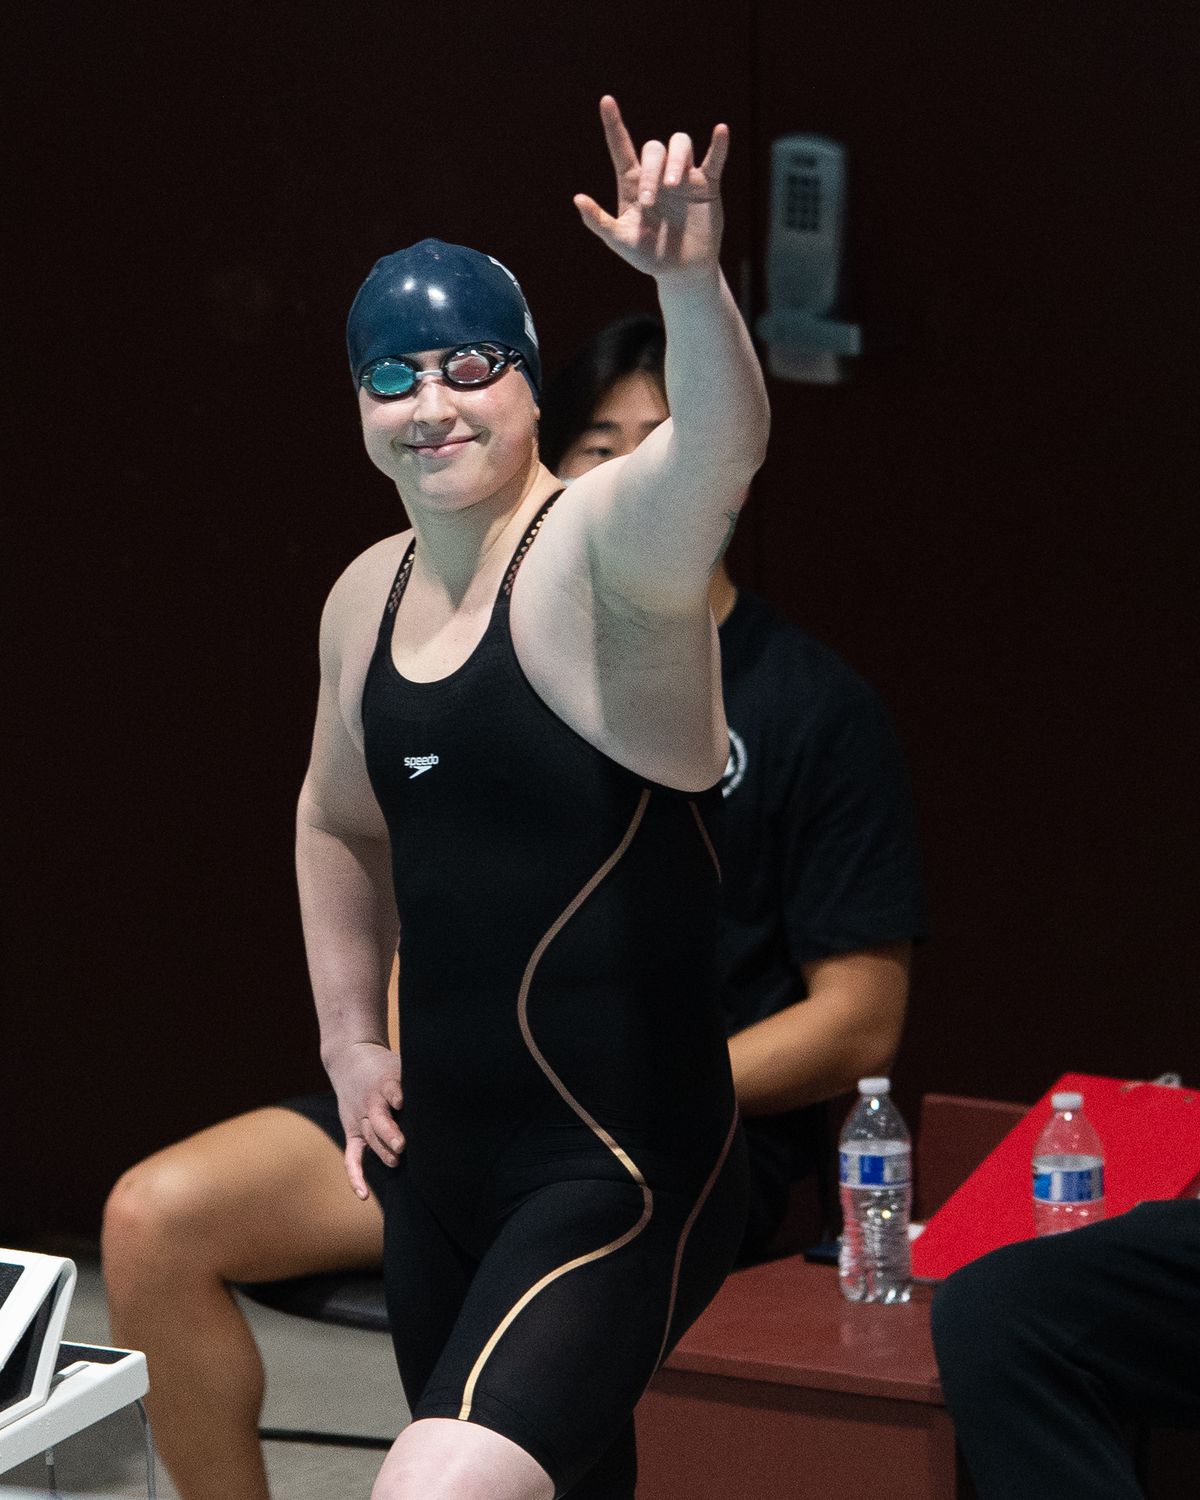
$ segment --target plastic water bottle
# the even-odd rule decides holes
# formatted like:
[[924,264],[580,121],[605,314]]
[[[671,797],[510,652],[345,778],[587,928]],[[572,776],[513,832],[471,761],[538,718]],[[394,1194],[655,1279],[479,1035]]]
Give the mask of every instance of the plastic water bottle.
[[890,1080],[878,1077],[859,1080],[859,1099],[846,1122],[839,1141],[839,1173],[843,1228],[839,1264],[840,1287],[850,1301],[895,1303],[908,1301],[911,1294],[911,1255],[908,1229],[911,1209],[911,1152],[909,1132],[890,1098]]
[[1053,1113],[1035,1147],[1032,1160],[1034,1226],[1037,1236],[1053,1235],[1105,1218],[1103,1146],[1097,1133],[1083,1113],[1083,1095],[1077,1092],[1061,1092],[1051,1095]]

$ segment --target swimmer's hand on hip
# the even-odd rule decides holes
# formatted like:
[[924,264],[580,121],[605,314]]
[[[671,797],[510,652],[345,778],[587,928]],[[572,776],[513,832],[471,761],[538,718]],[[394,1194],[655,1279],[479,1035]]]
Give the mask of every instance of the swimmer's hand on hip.
[[337,1096],[340,1117],[346,1137],[345,1164],[350,1183],[358,1197],[365,1200],[369,1194],[362,1167],[364,1152],[369,1148],[389,1167],[395,1166],[404,1147],[404,1139],[391,1112],[402,1108],[401,1061],[397,1053],[381,1043],[362,1041],[350,1043],[325,1059],[327,1071]]

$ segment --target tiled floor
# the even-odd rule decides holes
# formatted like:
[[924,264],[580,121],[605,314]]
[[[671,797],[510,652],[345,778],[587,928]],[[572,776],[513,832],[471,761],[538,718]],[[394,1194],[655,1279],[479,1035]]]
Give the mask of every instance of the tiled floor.
[[[264,1426],[391,1436],[409,1419],[387,1336],[321,1325],[247,1303],[246,1308],[263,1354],[267,1372],[267,1395],[263,1418]],[[55,1450],[58,1490],[64,1500],[114,1496],[137,1497],[147,1494],[141,1427],[135,1411],[128,1408],[63,1444]],[[275,1442],[265,1446],[273,1500],[366,1500],[383,1455],[379,1452]],[[78,1281],[67,1323],[68,1339],[101,1344],[109,1342],[107,1315],[97,1264],[80,1259]],[[9,1486],[23,1497],[47,1493],[45,1464],[34,1459],[0,1477],[0,1498]],[[160,1461],[158,1465],[159,1500],[179,1500]]]

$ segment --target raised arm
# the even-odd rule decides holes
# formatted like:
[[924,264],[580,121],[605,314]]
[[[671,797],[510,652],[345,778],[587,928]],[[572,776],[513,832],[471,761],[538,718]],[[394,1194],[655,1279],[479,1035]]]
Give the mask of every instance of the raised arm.
[[398,926],[391,886],[389,835],[367,776],[361,746],[350,719],[361,687],[361,671],[347,665],[345,647],[355,585],[354,568],[334,587],[321,622],[321,683],[312,753],[298,804],[296,857],[302,919],[310,974],[319,1021],[322,1059],[335,1089],[347,1142],[347,1173],[358,1197],[368,1196],[362,1169],[363,1150],[371,1148],[390,1166],[404,1143],[390,1111],[402,1104],[399,1057],[388,1046],[386,1001]]
[[612,216],[585,194],[574,200],[586,225],[623,259],[655,280],[666,333],[666,383],[671,416],[628,457],[605,464],[577,481],[576,492],[601,580],[650,611],[694,608],[705,600],[709,576],[727,543],[751,479],[765,456],[769,411],[760,365],[718,261],[723,223],[719,184],[729,145],[728,127],[717,124],[703,162],[695,163],[691,138],[681,132],[636,150],[614,99],[606,95],[599,107],[617,183],[617,212]]

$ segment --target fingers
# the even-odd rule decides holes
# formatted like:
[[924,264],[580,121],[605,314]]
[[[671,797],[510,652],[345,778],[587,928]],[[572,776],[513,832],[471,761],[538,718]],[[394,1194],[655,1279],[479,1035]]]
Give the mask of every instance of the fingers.
[[[671,188],[685,182],[694,168],[694,154],[691,139],[680,131],[673,135],[667,149],[659,142],[648,142],[640,157],[613,96],[605,94],[600,102],[600,111],[610,156],[620,184],[631,171],[639,171],[638,196],[641,203],[654,202],[645,198],[646,190],[656,191],[657,183],[651,185],[648,180],[654,165],[647,167],[646,151],[653,146],[655,159],[660,151],[666,155],[666,170],[658,178]],[[729,148],[729,129],[725,123],[715,125],[707,153],[698,169],[710,181],[718,180],[724,168]]]
[[673,189],[689,182],[693,164],[693,149],[690,136],[682,132],[672,134],[668,146],[657,140],[651,140],[643,147],[638,186],[638,203],[641,208],[653,208],[657,201],[660,188]]
[[661,141],[651,140],[643,147],[638,185],[638,203],[642,208],[653,207],[657,197],[659,186],[662,181],[667,158],[667,149]]
[[722,123],[715,126],[708,151],[700,165],[700,170],[710,182],[718,181],[724,168],[728,154],[730,135],[728,126]]
[[387,1166],[392,1167],[398,1163],[398,1155],[404,1145],[403,1137],[397,1126],[386,1101],[381,1094],[375,1094],[368,1102],[367,1113],[360,1122],[362,1135],[366,1143]]
[[365,1143],[361,1137],[352,1136],[348,1138],[345,1154],[345,1164],[348,1177],[355,1194],[361,1199],[366,1200],[369,1196],[369,1192],[362,1169],[362,1160]]
[[603,239],[607,239],[616,221],[591,198],[585,194],[575,194],[573,201],[585,225]]
[[693,163],[693,148],[690,136],[680,131],[671,136],[666,153],[666,162],[662,178],[663,186],[670,188],[676,187],[688,179]]
[[619,180],[632,168],[637,168],[639,158],[631,138],[624,124],[618,104],[612,95],[604,95],[600,102],[600,112],[610,156]]
[[[608,215],[589,196],[580,194],[573,199],[588,228],[611,244],[621,233],[628,211],[635,207],[645,213],[677,213],[682,202],[714,200],[719,197],[719,183],[729,150],[729,129],[723,122],[715,126],[704,160],[696,167],[692,138],[683,132],[675,132],[666,145],[656,140],[647,141],[639,156],[614,97],[606,94],[600,101],[600,111],[610,155],[617,175],[619,220]],[[659,204],[659,194],[664,191],[673,194],[669,204]],[[643,230],[655,221],[642,220]]]

